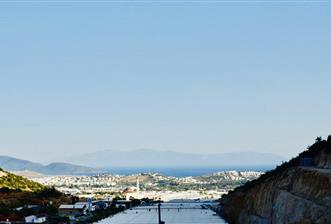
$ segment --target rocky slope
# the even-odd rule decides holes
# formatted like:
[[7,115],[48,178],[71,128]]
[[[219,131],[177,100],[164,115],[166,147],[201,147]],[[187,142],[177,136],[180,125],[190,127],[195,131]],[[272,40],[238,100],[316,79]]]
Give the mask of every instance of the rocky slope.
[[312,223],[331,223],[331,135],[327,141],[318,138],[315,144],[302,153],[297,157],[271,171],[266,173],[256,180],[250,182],[236,189],[221,199],[219,210],[221,214],[229,223],[240,224],[246,224],[254,223],[259,224]]

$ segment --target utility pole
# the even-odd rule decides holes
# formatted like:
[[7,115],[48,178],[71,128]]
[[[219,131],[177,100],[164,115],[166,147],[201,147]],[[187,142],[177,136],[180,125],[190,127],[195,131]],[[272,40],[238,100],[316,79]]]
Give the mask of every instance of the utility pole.
[[158,221],[159,219],[158,223],[161,224],[165,224],[165,222],[163,221],[161,221],[161,203],[159,203],[158,206]]

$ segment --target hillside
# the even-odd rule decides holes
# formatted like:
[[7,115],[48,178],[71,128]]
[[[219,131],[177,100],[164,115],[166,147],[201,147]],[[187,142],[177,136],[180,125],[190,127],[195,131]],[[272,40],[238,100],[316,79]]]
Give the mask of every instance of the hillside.
[[280,163],[284,158],[270,153],[244,152],[211,154],[202,154],[186,153],[171,151],[162,151],[147,149],[141,149],[139,150],[126,151],[114,150],[105,150],[63,158],[58,160],[66,162],[74,163],[87,166],[98,167],[173,167],[184,166],[188,167],[199,166],[223,166],[221,167],[230,166],[254,166],[275,165]]
[[48,165],[43,165],[39,163],[36,163],[11,157],[5,156],[0,156],[0,167],[1,167],[6,170],[13,171],[25,171],[25,170],[37,172],[38,173],[55,175],[74,174],[81,174],[92,173],[96,171],[95,169],[88,167],[66,163],[52,163]]
[[305,151],[300,154],[295,158],[279,166],[274,170],[268,172],[257,179],[247,183],[221,198],[219,210],[221,214],[229,223],[238,224],[262,223],[267,224],[271,223],[275,224],[288,223],[331,223],[331,135],[327,141],[317,138],[316,142]]
[[46,187],[40,184],[27,179],[20,176],[18,176],[0,169],[0,189],[6,189],[27,192],[36,192],[41,191],[46,189]]
[[[55,217],[57,212],[57,208],[60,204],[67,203],[71,201],[70,197],[67,196],[58,191],[54,188],[50,188],[17,175],[11,173],[0,169],[0,220],[6,220],[17,221],[22,224],[25,216],[33,214],[45,214],[49,217]],[[37,207],[35,209],[29,208],[28,209],[28,205],[34,205]],[[60,223],[56,221],[54,221],[49,223]],[[16,210],[14,209],[20,207],[22,209]]]
[[52,163],[48,165],[41,168],[39,172],[41,173],[48,174],[56,175],[57,174],[83,174],[92,173],[96,172],[96,170],[92,168],[78,165],[74,165],[69,163]]

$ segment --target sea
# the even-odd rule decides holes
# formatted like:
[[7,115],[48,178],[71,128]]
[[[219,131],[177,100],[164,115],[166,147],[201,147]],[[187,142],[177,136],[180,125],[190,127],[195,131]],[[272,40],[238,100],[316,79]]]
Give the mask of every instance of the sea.
[[277,165],[265,165],[263,166],[229,166],[207,167],[102,167],[97,169],[104,173],[108,173],[122,175],[130,175],[142,173],[157,173],[168,176],[178,177],[201,176],[223,171],[254,171],[265,172],[274,169]]

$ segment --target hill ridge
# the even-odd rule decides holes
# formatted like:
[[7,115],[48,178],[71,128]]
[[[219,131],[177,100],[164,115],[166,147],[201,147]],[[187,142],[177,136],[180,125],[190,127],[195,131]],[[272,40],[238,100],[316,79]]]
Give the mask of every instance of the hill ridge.
[[44,174],[76,174],[91,173],[96,172],[96,170],[92,168],[84,166],[72,164],[73,163],[56,162],[45,165],[38,163],[32,162],[27,160],[14,158],[15,157],[5,156],[0,156],[0,167],[4,168],[5,170],[14,171],[26,171],[26,170]]

